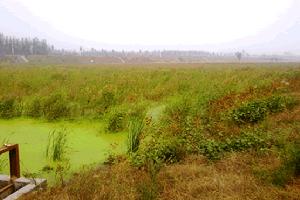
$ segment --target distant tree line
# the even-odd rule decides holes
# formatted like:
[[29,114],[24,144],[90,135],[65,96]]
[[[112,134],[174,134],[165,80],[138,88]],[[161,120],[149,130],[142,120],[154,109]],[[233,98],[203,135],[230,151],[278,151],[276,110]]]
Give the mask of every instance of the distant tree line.
[[44,39],[41,40],[37,38],[36,37],[32,39],[30,38],[20,38],[8,36],[6,36],[2,33],[0,33],[0,55],[46,55],[48,54],[52,51],[54,51],[54,46],[52,45],[53,46],[48,45],[46,40]]
[[33,38],[29,38],[25,37],[19,38],[11,36],[7,36],[0,32],[0,56],[11,55],[26,55],[24,56],[33,55],[69,55],[84,56],[107,57],[119,57],[123,58],[138,57],[145,57],[152,58],[150,57],[161,58],[188,58],[211,57],[223,57],[236,56],[240,60],[245,53],[238,52],[234,54],[228,53],[217,53],[204,51],[192,50],[187,51],[179,50],[159,50],[149,51],[145,50],[133,51],[129,51],[103,50],[105,49],[98,50],[94,48],[85,48],[81,47],[77,50],[73,50],[57,49],[52,45],[48,44],[45,39]]

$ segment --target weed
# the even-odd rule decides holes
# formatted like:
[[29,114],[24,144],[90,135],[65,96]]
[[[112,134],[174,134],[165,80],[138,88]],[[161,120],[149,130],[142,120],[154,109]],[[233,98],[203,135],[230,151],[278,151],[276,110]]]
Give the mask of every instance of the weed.
[[233,110],[232,115],[231,113],[232,119],[232,120],[238,124],[252,123],[256,123],[262,120],[266,117],[267,113],[267,104],[266,106],[265,102],[257,101],[251,101],[253,102],[246,103],[242,105],[238,108]]
[[38,98],[34,98],[30,103],[29,101],[26,112],[27,116],[33,117],[36,118],[40,117],[42,114],[42,107],[41,100]]
[[109,115],[107,122],[107,128],[106,126],[107,131],[112,132],[119,132],[123,130],[124,130],[125,126],[125,118],[126,116],[124,112],[115,110]]
[[44,100],[42,106],[43,114],[47,120],[56,120],[60,118],[67,117],[70,115],[70,109],[68,106],[67,102],[63,97],[61,94],[54,94]]
[[127,153],[130,154],[136,152],[138,149],[140,141],[140,135],[142,134],[142,130],[144,125],[143,124],[143,119],[135,118],[133,118],[129,123],[129,127],[127,139]]
[[46,149],[46,157],[52,161],[61,161],[66,158],[65,157],[67,152],[68,145],[67,147],[67,138],[68,132],[66,128],[64,128],[57,130],[53,130],[53,131],[49,133],[48,139],[48,143]]
[[300,175],[300,143],[294,143],[296,144],[289,145],[284,148],[281,156],[283,161],[279,169],[278,169],[274,172],[271,175],[272,179],[272,183],[276,185],[283,186],[294,177]]
[[3,118],[7,119],[12,118],[15,116],[15,111],[14,107],[15,103],[15,99],[13,98],[10,98],[6,99],[0,100],[0,117]]

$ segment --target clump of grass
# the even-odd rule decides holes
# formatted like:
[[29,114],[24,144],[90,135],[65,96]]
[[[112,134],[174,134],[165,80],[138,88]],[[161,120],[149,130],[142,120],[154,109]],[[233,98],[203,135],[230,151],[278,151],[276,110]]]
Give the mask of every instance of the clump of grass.
[[48,143],[46,149],[46,157],[52,161],[54,162],[58,161],[62,161],[66,158],[67,148],[68,148],[67,143],[68,140],[67,139],[68,132],[66,128],[61,128],[63,129],[56,129],[49,133],[48,139]]
[[280,167],[275,171],[271,174],[272,183],[276,185],[283,186],[291,180],[292,178],[300,175],[300,143],[294,143],[296,144],[289,145],[285,147],[282,153],[282,159],[283,161]]
[[150,179],[149,181],[143,180],[145,181],[143,181],[137,185],[137,190],[139,194],[139,199],[144,200],[152,200],[157,199],[159,191],[159,184],[157,178],[159,172],[161,168],[161,163],[155,163],[151,160],[148,160],[146,164],[148,175]]
[[36,118],[41,117],[42,113],[42,104],[40,98],[35,97],[32,101],[29,102],[26,108],[26,112],[27,116],[33,117]]
[[131,154],[137,151],[140,143],[140,136],[141,136],[144,124],[143,125],[143,120],[138,118],[133,118],[129,123],[129,127],[127,139],[127,153],[130,154]]
[[49,120],[56,120],[65,117],[69,117],[70,115],[70,109],[67,102],[64,97],[60,94],[54,94],[49,97],[46,98],[43,102],[42,109],[44,117]]

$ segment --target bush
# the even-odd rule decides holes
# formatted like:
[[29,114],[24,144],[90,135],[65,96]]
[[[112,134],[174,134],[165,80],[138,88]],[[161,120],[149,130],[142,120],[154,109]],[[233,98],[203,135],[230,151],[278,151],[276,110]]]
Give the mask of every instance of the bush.
[[223,154],[223,149],[222,144],[212,139],[204,141],[202,141],[199,145],[199,152],[207,157],[208,159],[213,160],[219,159],[221,155],[222,152]]
[[13,118],[15,115],[15,99],[13,98],[7,98],[9,99],[4,99],[0,101],[0,117],[6,119]]
[[67,117],[70,115],[70,109],[66,101],[61,94],[55,94],[47,98],[43,101],[42,107],[42,111],[45,118],[49,120],[56,120],[60,118]]
[[182,146],[179,140],[175,137],[166,138],[165,136],[161,135],[156,138],[153,137],[155,136],[149,136],[144,139],[139,147],[138,151],[132,155],[131,159],[133,164],[139,166],[144,165],[148,162],[152,162],[155,164],[159,164],[164,162],[167,163],[173,163],[178,161],[183,157],[184,153],[182,149]]
[[224,141],[218,141],[211,139],[205,140],[204,138],[199,144],[199,152],[207,157],[208,159],[213,160],[219,159],[225,152],[234,152],[242,151],[253,148],[258,150],[261,149],[266,148],[268,145],[268,138],[260,133],[259,132],[249,133],[246,132],[237,137],[228,138]]
[[233,110],[231,114],[231,116],[232,120],[238,124],[252,123],[256,123],[262,120],[266,117],[268,113],[275,113],[283,111],[285,109],[293,107],[296,103],[295,99],[291,97],[289,97],[273,95],[274,96],[269,97],[265,99],[257,100],[243,104],[238,108]]
[[110,132],[119,132],[123,130],[124,130],[126,123],[125,125],[125,120],[126,114],[122,111],[115,111],[117,110],[113,111],[112,112],[109,116],[107,122],[108,120],[106,130]]
[[244,104],[238,108],[233,110],[231,116],[233,121],[237,123],[238,124],[252,123],[256,123],[262,120],[266,117],[268,109],[267,108],[267,104],[266,106],[265,102],[259,101],[254,101],[252,102],[251,102]]

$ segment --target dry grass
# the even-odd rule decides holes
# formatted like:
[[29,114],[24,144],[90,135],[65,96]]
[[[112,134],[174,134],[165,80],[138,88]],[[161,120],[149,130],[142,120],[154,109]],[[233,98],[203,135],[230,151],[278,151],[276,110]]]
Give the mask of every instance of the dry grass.
[[[300,199],[300,179],[295,179],[284,188],[273,186],[271,184],[263,182],[253,173],[254,169],[261,168],[275,168],[279,163],[278,157],[274,154],[258,155],[254,153],[232,153],[222,160],[215,163],[208,163],[204,157],[200,156],[190,156],[180,163],[163,167],[159,173],[157,178],[158,184],[158,199],[166,200],[173,199],[179,200],[194,199],[269,199]],[[126,161],[124,161],[110,167],[93,170],[89,170],[84,173],[75,175],[66,186],[62,187],[53,188],[43,192],[39,192],[31,194],[22,199],[64,199],[68,200],[75,199],[81,200],[88,199],[143,199],[138,189],[141,184],[150,182],[148,173],[144,170],[138,170],[130,166]]]

